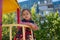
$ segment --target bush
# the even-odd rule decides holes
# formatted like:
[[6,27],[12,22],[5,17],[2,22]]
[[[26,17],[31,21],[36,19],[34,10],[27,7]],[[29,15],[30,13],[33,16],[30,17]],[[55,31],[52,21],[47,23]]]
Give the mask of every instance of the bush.
[[[37,40],[60,40],[60,17],[58,13],[50,13],[48,15],[45,15],[45,17],[42,19],[42,16],[40,16],[39,14],[32,14],[32,18],[36,24],[38,25],[39,28],[39,30],[36,31],[34,31],[35,36],[36,35],[36,38]],[[11,23],[16,23],[16,20],[15,19],[16,19],[16,15],[12,13],[11,14],[5,14],[5,15],[4,14],[2,19],[3,19],[3,24],[11,24]],[[9,40],[9,28],[5,28],[3,27],[3,32],[2,32],[3,34],[2,35],[3,35],[3,40]],[[17,29],[16,28],[13,28],[13,38],[15,35],[16,34],[16,31]],[[42,20],[41,19],[42,19]]]

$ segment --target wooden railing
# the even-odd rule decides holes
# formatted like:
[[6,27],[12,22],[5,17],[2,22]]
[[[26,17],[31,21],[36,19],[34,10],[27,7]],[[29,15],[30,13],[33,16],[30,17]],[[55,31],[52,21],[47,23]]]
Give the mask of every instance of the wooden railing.
[[[10,29],[9,28],[10,32],[10,40],[12,40],[12,27],[14,26],[18,27],[18,26],[22,27],[23,33],[23,40],[27,40],[25,38],[25,28],[28,27],[29,28],[29,26],[20,24],[3,24],[2,27],[9,27]],[[33,32],[31,28],[30,29],[31,29],[32,39],[30,40],[33,40]]]

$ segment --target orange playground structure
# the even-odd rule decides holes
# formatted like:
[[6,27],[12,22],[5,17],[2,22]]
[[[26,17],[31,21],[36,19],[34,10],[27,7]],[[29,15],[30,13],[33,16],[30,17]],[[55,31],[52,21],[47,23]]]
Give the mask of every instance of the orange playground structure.
[[[2,27],[9,27],[10,29],[9,28],[10,32],[10,40],[12,40],[12,27],[15,26],[18,28],[18,26],[22,27],[23,33],[23,40],[27,40],[25,38],[25,28],[30,26],[20,24],[20,7],[17,1],[18,0],[3,0],[2,3],[2,15],[7,14],[5,13],[16,12],[17,18],[17,24],[2,24]],[[30,40],[33,40],[33,32],[31,28],[29,29],[31,29],[32,39]],[[1,34],[0,35],[3,33],[1,32],[0,31]],[[3,39],[1,38],[0,38],[1,40]],[[13,39],[16,40],[16,38]],[[1,27],[0,29],[2,29]]]

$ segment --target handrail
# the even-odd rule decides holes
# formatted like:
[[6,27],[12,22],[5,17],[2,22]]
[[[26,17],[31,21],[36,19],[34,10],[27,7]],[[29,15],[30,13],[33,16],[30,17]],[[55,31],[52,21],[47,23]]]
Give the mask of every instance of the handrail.
[[23,33],[23,40],[25,40],[25,27],[27,27],[31,29],[32,37],[32,39],[30,40],[33,40],[33,32],[31,28],[29,26],[21,24],[3,24],[2,27],[9,27],[10,29],[10,40],[12,40],[12,27],[14,26],[18,27],[18,26],[22,27]]
[[24,26],[25,27],[29,27],[29,26],[21,24],[4,24],[1,26],[22,26],[20,27]]

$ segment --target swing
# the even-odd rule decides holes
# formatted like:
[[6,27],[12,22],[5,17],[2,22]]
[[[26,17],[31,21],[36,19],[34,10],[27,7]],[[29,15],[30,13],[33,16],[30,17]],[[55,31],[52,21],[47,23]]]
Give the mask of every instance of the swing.
[[[20,22],[20,8],[17,2],[17,0],[3,0],[3,13],[2,11],[3,14],[13,12],[17,12],[17,24],[9,24],[5,25],[7,24],[1,26],[11,26],[10,29],[10,40],[12,40],[12,26],[17,26],[18,29],[18,26],[22,26],[23,38],[23,40],[27,40],[25,38],[25,28],[28,26],[21,25]],[[31,28],[29,29],[31,29],[32,39],[30,40],[33,40],[33,32]],[[14,40],[16,40],[16,36],[15,35]]]

